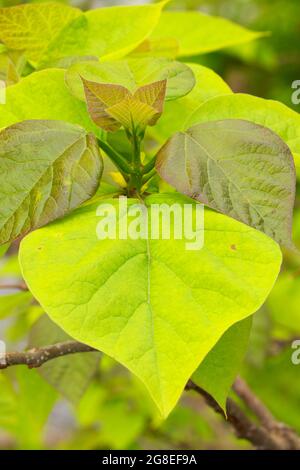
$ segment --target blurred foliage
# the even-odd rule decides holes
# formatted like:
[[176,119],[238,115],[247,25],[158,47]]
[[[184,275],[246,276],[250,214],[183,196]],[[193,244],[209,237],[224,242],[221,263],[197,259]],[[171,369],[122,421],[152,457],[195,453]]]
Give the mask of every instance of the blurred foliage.
[[[37,449],[41,448],[84,449],[242,449],[250,447],[248,443],[236,439],[229,425],[207,408],[199,396],[188,393],[184,394],[180,403],[166,421],[162,423],[141,384],[123,368],[107,357],[103,357],[100,364],[95,368],[91,382],[81,399],[66,401],[64,390],[55,390],[48,382],[56,384],[52,376],[22,367],[15,367],[0,374],[0,449]],[[300,56],[299,52],[300,34],[299,0],[190,0],[174,0],[168,8],[197,9],[210,14],[223,16],[254,30],[271,32],[269,36],[244,46],[188,59],[196,63],[210,67],[221,75],[234,91],[250,93],[261,97],[279,100],[298,111],[300,105],[292,105],[291,98],[293,81],[300,78]],[[291,344],[293,339],[300,336],[300,256],[299,251],[285,251],[282,273],[265,306],[255,314],[248,353],[243,368],[242,374],[256,393],[270,409],[278,419],[292,426],[300,432],[299,404],[300,394],[299,366],[294,365],[291,360],[292,353]],[[28,332],[44,313],[28,292],[3,291],[0,302],[1,336],[5,338],[9,350],[17,349],[22,350],[28,343]],[[12,245],[7,254],[0,253],[0,279],[4,282],[18,282],[21,278],[16,253],[17,247]],[[296,246],[300,250],[300,191],[298,187],[294,221],[294,239]],[[0,6],[10,6],[22,3],[14,0],[0,0]],[[82,8],[98,4],[75,1],[71,3]],[[107,6],[115,3],[107,1]]]
[[299,0],[275,0],[271,2],[267,0],[175,0],[171,3],[170,8],[198,10],[210,14],[224,17],[255,30],[269,32],[269,36],[241,47],[229,49],[224,53],[211,54],[205,58],[201,57],[201,63],[210,66],[223,77],[235,92],[245,92],[266,98],[270,98],[281,101],[298,111],[298,107],[291,102],[292,91],[291,86],[294,80],[299,79],[300,61],[299,47],[300,33]]

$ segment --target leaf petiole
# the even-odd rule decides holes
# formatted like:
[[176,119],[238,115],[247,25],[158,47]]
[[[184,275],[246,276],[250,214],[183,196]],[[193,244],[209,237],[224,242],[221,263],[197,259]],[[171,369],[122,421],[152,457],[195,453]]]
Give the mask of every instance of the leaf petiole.
[[133,174],[134,172],[130,165],[128,163],[123,156],[116,151],[107,143],[98,138],[97,140],[100,148],[106,153],[115,164],[118,168],[121,171],[127,175]]
[[143,175],[145,175],[152,171],[155,167],[156,159],[156,154],[143,168],[143,172],[142,170]]

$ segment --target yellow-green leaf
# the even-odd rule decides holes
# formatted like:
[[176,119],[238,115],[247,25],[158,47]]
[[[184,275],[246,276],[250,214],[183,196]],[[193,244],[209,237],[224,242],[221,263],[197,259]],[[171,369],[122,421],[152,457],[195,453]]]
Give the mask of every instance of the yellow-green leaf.
[[64,27],[81,14],[81,10],[59,3],[50,2],[48,3],[39,3],[25,4],[7,8],[0,8],[0,40],[10,49],[24,51],[28,60],[34,64],[38,62],[47,48],[51,41],[53,41]]
[[[276,279],[281,263],[281,254],[277,244],[262,233],[223,215],[205,209],[204,247],[200,250],[186,250],[187,238],[179,239],[174,237],[174,222],[172,218],[170,239],[96,239],[96,227],[100,220],[96,213],[99,204],[91,204],[79,209],[69,217],[31,233],[21,242],[20,261],[24,277],[31,291],[52,319],[71,336],[104,352],[123,364],[142,380],[163,415],[167,416],[177,402],[188,379],[227,329],[232,325],[255,312],[265,300]],[[178,205],[191,204],[193,218],[196,211],[196,203],[178,194],[158,194],[146,198],[145,203],[149,210],[146,225],[150,224],[152,204]],[[104,202],[117,211],[116,223],[119,228],[118,199],[108,199]],[[135,199],[128,199],[129,210],[139,202]]]
[[0,105],[0,129],[21,121],[30,119],[61,120],[74,124],[77,124],[97,135],[101,135],[101,131],[97,127],[91,120],[86,109],[86,105],[75,98],[71,95],[64,81],[64,71],[57,69],[48,69],[31,74],[6,90],[6,104]]
[[179,47],[178,56],[190,56],[218,50],[227,47],[251,41],[265,35],[265,33],[251,31],[243,27],[224,18],[211,16],[195,11],[168,11],[162,13],[159,23],[151,35],[151,39],[159,40],[174,39],[178,41]]
[[64,57],[79,56],[94,56],[107,59],[114,59],[123,57],[136,47],[147,38],[157,24],[163,7],[165,2],[155,3],[155,4],[135,6],[116,6],[91,10],[76,18],[71,24],[66,26],[57,37],[53,40],[45,54],[41,65]]

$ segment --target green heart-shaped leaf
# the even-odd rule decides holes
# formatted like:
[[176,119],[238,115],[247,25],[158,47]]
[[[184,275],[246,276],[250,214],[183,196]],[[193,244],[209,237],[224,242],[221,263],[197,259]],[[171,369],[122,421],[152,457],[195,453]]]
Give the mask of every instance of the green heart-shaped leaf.
[[138,88],[147,84],[167,79],[166,100],[173,100],[183,96],[190,92],[196,82],[192,71],[189,67],[182,63],[163,58],[143,58],[141,59],[129,59],[120,61],[108,62],[85,61],[74,64],[66,71],[66,82],[72,94],[83,101],[85,100],[85,95],[81,78],[93,82],[114,84],[123,86],[133,93]]
[[59,121],[25,121],[7,128],[0,133],[0,196],[1,202],[0,227],[0,243],[2,244],[15,239],[33,229],[57,218],[62,216],[82,203],[93,195],[97,189],[102,171],[102,161],[95,138],[92,134],[87,134],[82,128]]
[[[199,250],[186,250],[186,244],[190,239],[177,239],[174,235],[174,221],[171,216],[171,239],[97,239],[96,231],[99,220],[98,204],[89,204],[74,212],[68,217],[32,233],[22,241],[20,249],[20,261],[24,278],[33,294],[53,320],[73,337],[98,349],[118,360],[142,380],[164,416],[168,415],[177,402],[188,379],[225,331],[232,325],[256,311],[265,300],[276,279],[281,263],[281,254],[277,244],[262,233],[220,214],[205,209],[204,247]],[[190,214],[194,219],[198,204],[178,194],[160,194],[147,197],[145,202],[149,215],[154,204],[164,204],[164,208],[172,208],[174,204],[183,209],[187,203],[192,209]],[[107,199],[105,203],[118,215],[119,199]],[[134,199],[128,199],[129,211],[134,209],[139,201]],[[124,214],[115,221],[118,229]]]

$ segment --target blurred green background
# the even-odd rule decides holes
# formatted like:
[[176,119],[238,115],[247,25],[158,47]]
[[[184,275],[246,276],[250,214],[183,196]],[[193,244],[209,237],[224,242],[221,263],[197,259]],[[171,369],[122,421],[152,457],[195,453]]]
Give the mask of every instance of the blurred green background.
[[[81,364],[79,376],[74,378],[70,362],[65,360],[56,376],[51,369],[29,371],[22,367],[12,368],[0,375],[0,449],[57,449],[251,449],[250,443],[235,438],[230,426],[208,408],[199,396],[185,392],[180,403],[165,422],[161,421],[139,382],[124,369],[107,357],[90,359],[90,369],[93,373],[92,381]],[[300,0],[175,0],[167,8],[196,10],[225,17],[252,29],[270,32],[266,37],[245,45],[189,59],[210,67],[220,74],[235,92],[248,93],[281,101],[299,113],[300,106],[291,102],[293,80],[300,80]],[[293,365],[291,360],[293,339],[300,338],[300,254],[286,251],[281,275],[265,306],[254,317],[254,325],[248,352],[241,374],[278,419],[292,426],[300,433],[300,366]],[[31,303],[29,293],[17,293],[0,298],[1,333],[10,349],[27,347],[28,331],[33,324],[42,331],[51,329],[50,320],[42,316],[40,307]],[[15,249],[11,249],[0,263],[0,279],[14,279],[20,276]],[[84,9],[117,4],[137,4],[142,2],[120,1],[70,2]],[[300,193],[298,188],[294,222],[294,241],[300,250]],[[0,6],[11,6],[22,2],[0,0]],[[55,331],[52,335],[60,337],[64,333]],[[53,388],[44,380],[44,376],[57,390]],[[35,346],[33,330],[31,341]]]

